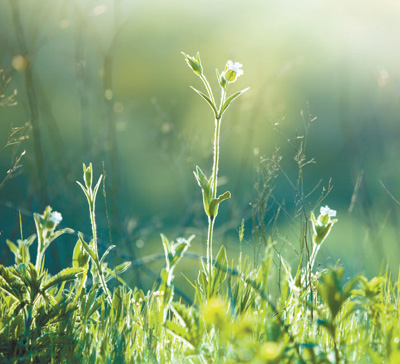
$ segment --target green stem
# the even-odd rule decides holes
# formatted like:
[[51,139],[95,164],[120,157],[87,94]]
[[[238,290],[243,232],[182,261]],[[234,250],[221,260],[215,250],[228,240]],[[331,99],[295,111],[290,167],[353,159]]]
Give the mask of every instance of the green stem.
[[217,176],[218,172],[219,154],[219,141],[220,135],[221,117],[215,119],[215,126],[214,147],[214,151],[213,172],[213,181],[212,198],[216,198],[217,192]]
[[208,219],[208,230],[207,251],[207,260],[208,280],[208,296],[210,293],[211,287],[212,267],[212,240],[213,236],[214,218],[210,217]]
[[93,240],[93,247],[95,254],[98,260],[97,238],[97,230],[95,216],[94,204],[89,204],[90,212],[91,224],[92,228]]
[[99,260],[97,244],[97,230],[95,216],[95,208],[94,201],[91,203],[89,203],[91,221],[93,238],[93,246],[94,252],[96,256],[96,264],[98,272],[100,283],[106,296],[107,301],[111,306],[112,302],[110,293],[108,290],[104,277],[101,265]]
[[310,258],[309,267],[309,273],[311,274],[315,263],[316,257],[321,246],[321,244],[314,244],[312,253]]
[[111,307],[112,304],[112,301],[111,296],[106,284],[102,270],[102,269],[101,265],[99,261],[97,261],[97,267],[99,274],[100,282],[102,286],[104,292],[106,296],[107,301]]
[[[213,173],[212,198],[216,198],[217,190],[218,160],[219,162],[219,138],[220,132],[221,118],[216,118],[215,121],[214,151],[213,169]],[[208,282],[208,291],[209,293],[211,288],[212,268],[212,250],[213,230],[215,218],[214,216],[209,216],[208,221],[208,229],[207,252],[207,260]]]

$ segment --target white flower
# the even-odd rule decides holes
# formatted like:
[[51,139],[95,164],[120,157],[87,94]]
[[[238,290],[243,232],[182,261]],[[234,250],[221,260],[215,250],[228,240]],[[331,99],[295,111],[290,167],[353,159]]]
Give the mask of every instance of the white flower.
[[52,212],[51,213],[50,218],[49,220],[55,224],[59,224],[62,220],[62,216],[61,213],[57,212],[58,211],[54,211]]
[[243,66],[241,63],[237,62],[233,63],[233,61],[229,60],[226,65],[227,69],[229,69],[233,71],[239,76],[243,75],[244,71],[240,68]]
[[321,207],[320,210],[320,215],[324,216],[328,215],[326,216],[332,217],[336,217],[336,210],[334,210],[330,209],[327,205],[325,207]]
[[221,76],[223,76],[223,77],[227,82],[232,83],[236,81],[237,77],[241,76],[244,73],[242,69],[241,70],[242,64],[238,62],[233,63],[233,61],[229,60],[226,65],[225,70]]

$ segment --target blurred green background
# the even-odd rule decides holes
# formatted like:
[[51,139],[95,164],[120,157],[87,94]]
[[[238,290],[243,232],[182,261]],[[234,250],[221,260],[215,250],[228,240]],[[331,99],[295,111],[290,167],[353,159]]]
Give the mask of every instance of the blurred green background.
[[[265,216],[266,234],[278,242],[277,248],[295,266],[301,238],[301,204],[292,184],[297,184],[298,168],[293,157],[306,140],[306,160],[315,160],[304,167],[299,191],[308,214],[313,208],[318,215],[319,196],[332,178],[333,189],[322,203],[338,211],[338,222],[317,259],[323,266],[341,261],[351,273],[377,274],[389,255],[390,266],[397,271],[399,262],[399,207],[394,198],[400,198],[399,121],[400,65],[399,2],[394,0],[374,1],[314,0],[260,1],[98,0],[5,0],[0,2],[0,68],[3,72],[1,104],[17,89],[16,104],[0,107],[0,147],[6,146],[12,128],[20,128],[13,136],[13,143],[0,152],[1,182],[24,149],[19,169],[0,187],[0,264],[14,262],[4,241],[20,239],[19,210],[23,221],[24,237],[34,233],[32,213],[43,211],[48,204],[64,215],[63,225],[90,235],[89,218],[85,198],[75,181],[82,180],[82,162],[93,162],[96,177],[106,172],[105,187],[98,196],[97,213],[99,233],[104,248],[112,242],[118,246],[109,264],[162,252],[161,231],[171,239],[197,234],[190,252],[205,253],[207,222],[202,209],[201,194],[192,173],[197,164],[207,173],[211,172],[213,126],[212,113],[204,102],[188,86],[202,89],[202,83],[185,64],[181,51],[193,55],[199,50],[207,77],[216,91],[215,67],[222,71],[228,58],[243,64],[244,75],[229,87],[231,92],[251,87],[227,112],[222,127],[220,172],[222,189],[232,191],[232,199],[221,206],[216,226],[216,245],[227,244],[229,259],[236,258],[241,249],[256,259],[263,249],[254,208],[260,195],[254,188],[276,147],[282,160]],[[77,236],[68,236],[56,241],[46,262],[52,270],[68,264]],[[131,269],[124,277],[133,284],[149,284],[163,262],[147,265],[147,270]],[[181,267],[190,278],[190,269],[198,267],[196,262],[188,258]],[[245,223],[244,241],[240,245],[237,232],[243,218]]]

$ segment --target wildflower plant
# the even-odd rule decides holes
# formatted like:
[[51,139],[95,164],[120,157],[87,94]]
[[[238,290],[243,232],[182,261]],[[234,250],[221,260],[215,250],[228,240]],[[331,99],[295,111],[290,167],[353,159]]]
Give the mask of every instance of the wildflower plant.
[[212,279],[212,272],[213,268],[212,261],[212,253],[213,231],[215,220],[218,213],[219,204],[223,201],[230,198],[231,194],[227,191],[220,195],[217,195],[218,179],[219,153],[220,133],[222,117],[232,102],[249,89],[247,88],[235,93],[228,97],[227,92],[228,85],[235,82],[239,76],[243,75],[242,64],[229,60],[222,72],[216,71],[218,81],[220,88],[220,103],[217,105],[214,94],[206,77],[203,72],[203,68],[199,53],[194,57],[188,55],[182,52],[188,65],[193,71],[202,81],[208,94],[204,93],[191,86],[192,89],[205,100],[213,111],[215,130],[214,137],[213,160],[212,175],[208,178],[198,165],[194,174],[198,183],[202,190],[203,202],[205,212],[208,218],[207,258],[207,277],[208,292],[210,292],[210,287]]
[[312,211],[311,214],[311,220],[313,231],[313,248],[311,256],[309,262],[309,267],[310,271],[312,271],[315,261],[318,252],[322,244],[325,240],[329,234],[333,226],[338,220],[333,218],[336,217],[336,211],[331,209],[327,206],[320,208],[320,214],[317,219]]
[[92,162],[87,167],[83,163],[83,177],[85,186],[78,181],[77,182],[83,191],[88,201],[92,232],[93,237],[90,243],[85,242],[83,235],[79,233],[79,239],[74,250],[74,260],[77,265],[86,267],[88,258],[85,257],[84,250],[92,262],[91,271],[94,283],[99,282],[105,294],[107,301],[111,306],[112,300],[111,294],[107,286],[107,281],[113,277],[117,278],[117,274],[124,272],[128,268],[131,263],[130,262],[126,262],[114,268],[114,272],[106,267],[105,259],[112,249],[116,246],[111,244],[99,259],[97,236],[97,228],[95,214],[95,205],[97,193],[103,176],[101,174],[94,188],[92,187],[93,181],[93,171]]

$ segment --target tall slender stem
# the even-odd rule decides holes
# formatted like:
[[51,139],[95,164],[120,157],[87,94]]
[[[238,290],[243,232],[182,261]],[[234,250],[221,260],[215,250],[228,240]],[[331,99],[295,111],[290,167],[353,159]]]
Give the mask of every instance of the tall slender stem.
[[[219,140],[220,132],[221,118],[216,118],[215,121],[214,149],[213,172],[212,198],[216,198],[217,190],[218,163],[219,161]],[[208,282],[210,288],[212,273],[212,247],[213,231],[215,216],[209,216],[208,221],[208,229],[207,252],[207,260]]]
[[100,283],[106,296],[107,301],[111,306],[112,302],[111,296],[105,281],[102,269],[99,259],[97,241],[97,229],[95,217],[95,202],[93,197],[93,201],[89,203],[90,215],[92,228],[93,240],[93,249],[96,256],[96,260],[94,263],[96,264],[98,272]]
[[94,203],[93,201],[92,206],[89,202],[90,214],[91,221],[93,240],[93,248],[97,258],[98,258],[97,238],[97,229],[95,217],[95,212]]
[[214,151],[213,172],[213,188],[212,190],[213,194],[213,198],[216,198],[217,192],[217,177],[218,173],[219,155],[219,144],[220,134],[221,118],[216,118],[215,121],[215,125],[214,146]]
[[207,260],[208,280],[208,292],[210,292],[211,287],[212,267],[212,240],[213,236],[214,218],[210,217],[208,217],[208,230],[207,251]]

